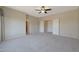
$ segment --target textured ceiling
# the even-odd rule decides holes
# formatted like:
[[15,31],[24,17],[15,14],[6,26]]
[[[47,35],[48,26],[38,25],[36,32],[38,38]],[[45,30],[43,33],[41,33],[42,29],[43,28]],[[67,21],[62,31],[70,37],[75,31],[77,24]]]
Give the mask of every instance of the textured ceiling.
[[47,7],[52,9],[50,12],[49,10],[47,14],[42,14],[44,13],[39,14],[37,10],[36,12],[35,9],[39,9],[41,7],[39,6],[6,6],[6,7],[14,9],[25,13],[32,16],[38,17],[42,17],[53,14],[59,13],[71,10],[76,9],[79,7],[77,6],[49,6]]

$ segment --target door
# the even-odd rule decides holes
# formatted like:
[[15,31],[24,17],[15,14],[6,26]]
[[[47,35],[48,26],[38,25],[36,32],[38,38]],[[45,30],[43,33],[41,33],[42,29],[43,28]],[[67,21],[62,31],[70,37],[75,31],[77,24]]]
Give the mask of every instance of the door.
[[44,31],[45,33],[48,32],[48,21],[44,21]]
[[26,34],[30,33],[28,31],[28,26],[29,28],[28,23],[28,21],[26,21]]
[[0,8],[0,39],[1,41],[5,40],[5,29],[4,18],[3,9]]
[[0,14],[0,42],[1,40],[1,12]]
[[44,21],[40,21],[40,32],[44,32]]
[[53,22],[53,34],[58,35],[59,35],[59,19],[54,19]]

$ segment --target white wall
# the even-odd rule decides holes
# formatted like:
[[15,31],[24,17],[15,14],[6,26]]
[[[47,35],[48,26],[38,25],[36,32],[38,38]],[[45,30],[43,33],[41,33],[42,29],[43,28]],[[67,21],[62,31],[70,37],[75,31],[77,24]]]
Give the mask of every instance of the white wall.
[[[79,29],[79,7],[78,9],[78,31]],[[78,32],[78,39],[79,37],[79,30]]]
[[[7,8],[3,8],[4,10],[5,24],[5,38],[8,39],[15,37],[21,36],[26,34],[26,30],[25,29],[26,25],[25,27],[26,23],[25,25],[26,18],[25,14],[15,10]],[[79,10],[72,10],[74,11],[70,11],[59,14],[48,16],[41,18],[39,19],[43,20],[51,20],[52,22],[52,20],[57,18],[60,19],[60,35],[65,36],[76,38],[79,38],[79,19],[78,14]],[[30,32],[33,33],[39,33],[39,29],[40,27],[40,32],[44,32],[44,25],[42,21],[40,25],[40,22],[38,18],[30,16],[29,17],[28,19],[30,20]],[[53,26],[51,25],[49,27],[48,25],[49,28],[48,30],[49,32],[54,29],[52,28],[51,30],[51,26]]]
[[[10,39],[22,36],[26,35],[26,14],[23,13],[9,8],[4,7],[3,9],[4,11],[5,27],[5,39]],[[39,22],[38,18],[30,16],[28,16],[29,24],[30,27],[29,28],[30,33],[38,33],[39,31]]]
[[[5,36],[7,39],[10,38],[21,36],[26,35],[26,23],[25,25],[26,21],[26,15],[23,13],[7,8],[4,8],[5,20]],[[30,33],[38,33],[39,31],[39,22],[38,18],[30,16],[28,17],[29,23],[29,29]]]
[[5,27],[5,39],[9,39],[20,36],[25,35],[25,14],[12,9],[6,8],[4,6],[3,11],[4,9],[4,13]]
[[78,37],[79,33],[79,32],[78,28],[79,30],[78,25],[79,27],[78,19],[79,21],[78,14],[78,10],[73,10],[75,11],[65,12],[67,13],[62,13],[60,16],[60,35],[69,37],[78,38],[79,39]]
[[[55,19],[59,19],[60,21],[60,25],[59,23],[60,27],[59,25],[60,29],[59,27],[60,33],[61,36],[65,36],[79,39],[79,10],[77,9],[75,10],[69,11],[57,14],[44,17],[40,18],[43,20],[52,20],[53,21]],[[53,26],[52,29],[53,31]],[[53,22],[52,23],[53,25]]]
[[39,33],[39,27],[40,23],[38,18],[31,16],[29,16],[30,28],[30,33],[32,34]]

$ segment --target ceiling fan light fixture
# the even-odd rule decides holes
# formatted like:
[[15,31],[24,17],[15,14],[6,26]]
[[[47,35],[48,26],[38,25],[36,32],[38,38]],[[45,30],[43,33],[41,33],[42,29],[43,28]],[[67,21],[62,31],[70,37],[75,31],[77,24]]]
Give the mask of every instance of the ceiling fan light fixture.
[[40,9],[36,9],[36,11],[39,11],[39,15],[41,13],[45,13],[46,15],[47,11],[51,11],[53,9],[49,8],[45,7],[47,6],[41,6]]
[[42,10],[41,12],[43,13],[46,12]]

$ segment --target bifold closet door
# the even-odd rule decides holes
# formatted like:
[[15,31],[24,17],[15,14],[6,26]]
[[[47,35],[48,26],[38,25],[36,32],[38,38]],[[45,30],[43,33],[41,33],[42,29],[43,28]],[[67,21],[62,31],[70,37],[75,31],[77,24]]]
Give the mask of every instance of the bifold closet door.
[[48,31],[48,21],[44,21],[44,32],[47,33]]
[[59,35],[59,26],[60,22],[59,24],[59,19],[54,19],[53,22],[53,34],[58,35]]
[[40,21],[40,32],[44,33],[44,21]]
[[0,13],[0,42],[1,40],[1,11]]
[[5,32],[4,21],[4,17],[3,10],[4,9],[0,8],[0,41],[3,41],[5,39],[5,35],[4,30]]

